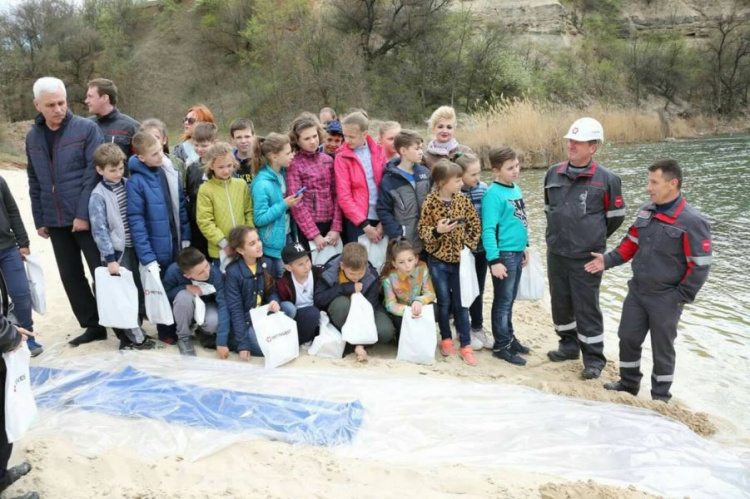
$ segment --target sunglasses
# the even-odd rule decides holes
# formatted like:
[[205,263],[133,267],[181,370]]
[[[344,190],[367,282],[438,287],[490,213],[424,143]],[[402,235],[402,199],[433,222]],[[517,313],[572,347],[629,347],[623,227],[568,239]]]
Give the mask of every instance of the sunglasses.
[[183,121],[183,122],[191,125],[197,122],[196,118],[189,117],[185,117]]

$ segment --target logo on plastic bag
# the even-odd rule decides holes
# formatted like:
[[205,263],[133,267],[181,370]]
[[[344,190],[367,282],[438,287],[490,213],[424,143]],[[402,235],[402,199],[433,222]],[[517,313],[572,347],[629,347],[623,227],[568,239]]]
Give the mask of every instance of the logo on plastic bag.
[[266,339],[267,343],[270,343],[276,339],[282,337],[286,336],[291,334],[291,329],[290,329],[283,331],[274,335],[268,336]]

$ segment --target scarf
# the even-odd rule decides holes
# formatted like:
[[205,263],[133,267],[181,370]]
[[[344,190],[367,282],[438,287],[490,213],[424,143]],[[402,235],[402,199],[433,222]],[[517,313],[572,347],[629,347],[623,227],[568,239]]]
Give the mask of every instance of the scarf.
[[427,152],[434,155],[443,156],[450,156],[450,153],[456,149],[459,145],[458,141],[453,137],[449,142],[445,143],[434,140],[430,141],[427,147]]

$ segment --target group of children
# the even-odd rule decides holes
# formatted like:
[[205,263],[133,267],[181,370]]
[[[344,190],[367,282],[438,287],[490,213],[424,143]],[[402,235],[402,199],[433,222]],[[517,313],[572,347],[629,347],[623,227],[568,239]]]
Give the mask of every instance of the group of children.
[[[528,243],[526,215],[518,180],[518,158],[511,148],[493,148],[488,156],[496,179],[489,188],[479,180],[480,160],[466,148],[441,155],[440,145],[455,143],[451,135],[441,143],[439,133],[452,130],[456,119],[452,107],[440,107],[430,119],[437,138],[429,144],[432,165],[425,167],[422,137],[389,121],[379,144],[368,134],[369,118],[360,110],[322,125],[316,116],[305,113],[292,123],[288,134],[272,133],[264,137],[256,137],[250,120],[236,120],[229,129],[236,147],[218,140],[214,123],[196,122],[189,140],[180,147],[189,164],[168,153],[164,123],[147,119],[132,140],[133,155],[127,159],[115,144],[102,144],[93,157],[101,179],[89,201],[91,229],[102,259],[112,275],[127,267],[138,280],[138,264],[161,279],[173,310],[174,326],[156,325],[161,342],[176,343],[183,355],[196,355],[192,342],[193,328],[202,346],[215,349],[222,360],[235,350],[243,360],[261,354],[249,310],[267,304],[271,313],[281,312],[297,320],[300,345],[315,339],[322,311],[327,313],[332,324],[341,330],[348,318],[352,294],[361,293],[373,306],[379,343],[397,340],[406,307],[418,319],[424,306],[434,303],[441,336],[440,351],[445,356],[455,355],[449,315],[453,314],[461,360],[476,366],[475,349],[491,348],[495,357],[523,366],[522,354],[530,352],[513,334],[512,307]],[[470,308],[461,303],[460,261],[464,247],[473,251],[481,291],[488,267],[493,278],[492,339],[484,333],[481,292]],[[122,348],[150,349],[155,345],[142,328],[117,332]],[[363,236],[376,245],[387,235],[390,241],[384,266],[380,271],[371,264]],[[323,265],[313,266],[310,253],[339,243],[345,242],[343,249]],[[194,329],[196,296],[205,303],[205,320]],[[364,345],[351,345],[359,361],[368,360]],[[126,160],[130,177],[124,177]]]

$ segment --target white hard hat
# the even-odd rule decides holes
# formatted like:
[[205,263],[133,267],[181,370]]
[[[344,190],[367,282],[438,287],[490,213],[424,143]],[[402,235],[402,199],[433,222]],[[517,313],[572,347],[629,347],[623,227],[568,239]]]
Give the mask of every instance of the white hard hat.
[[564,138],[567,139],[583,142],[595,140],[604,141],[603,127],[600,122],[592,118],[586,117],[577,120],[573,123]]

